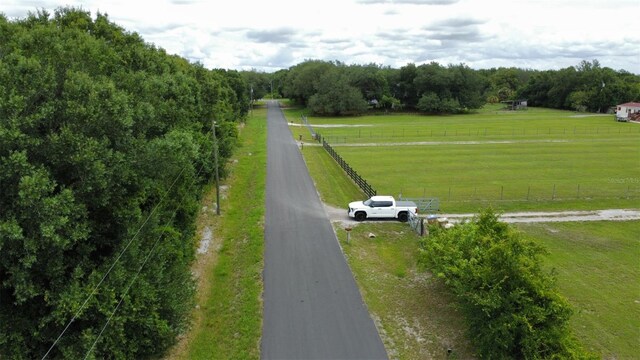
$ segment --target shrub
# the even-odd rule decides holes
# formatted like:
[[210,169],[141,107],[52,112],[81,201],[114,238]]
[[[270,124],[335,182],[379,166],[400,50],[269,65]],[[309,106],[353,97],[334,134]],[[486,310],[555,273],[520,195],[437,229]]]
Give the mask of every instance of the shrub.
[[421,241],[420,262],[446,282],[456,296],[468,320],[470,337],[476,346],[480,357],[487,358],[546,359],[551,358],[590,358],[574,338],[567,326],[572,311],[567,301],[557,292],[553,275],[544,271],[541,266],[540,255],[546,251],[534,242],[525,241],[515,229],[500,221],[492,209],[487,209],[470,221],[446,230],[435,228],[431,229],[431,236]]

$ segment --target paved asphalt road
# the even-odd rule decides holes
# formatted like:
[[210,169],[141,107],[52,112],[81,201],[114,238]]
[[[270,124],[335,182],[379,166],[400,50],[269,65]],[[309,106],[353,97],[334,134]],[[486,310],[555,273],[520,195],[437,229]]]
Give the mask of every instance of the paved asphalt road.
[[364,304],[353,277],[340,249],[326,212],[321,203],[298,148],[290,133],[285,119],[276,102],[270,102],[268,106],[268,149],[265,234],[264,303],[263,335],[261,346],[261,359],[387,359],[387,354],[373,322]]

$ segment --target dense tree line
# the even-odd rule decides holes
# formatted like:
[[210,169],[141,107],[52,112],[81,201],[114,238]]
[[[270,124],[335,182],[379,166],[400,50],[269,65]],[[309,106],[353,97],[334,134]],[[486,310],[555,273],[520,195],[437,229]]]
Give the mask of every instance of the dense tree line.
[[256,99],[269,93],[273,96],[287,97],[321,115],[347,115],[379,110],[391,111],[395,110],[414,111],[425,113],[459,113],[477,109],[485,104],[526,98],[530,106],[597,112],[604,112],[619,103],[640,100],[640,76],[621,70],[617,71],[600,65],[598,61],[583,61],[578,66],[557,70],[543,71],[513,68],[498,68],[474,70],[463,64],[443,66],[434,62],[420,65],[408,64],[398,69],[371,64],[365,65],[346,65],[342,63],[316,60],[309,60],[272,74],[249,71],[242,74],[253,87]]
[[74,319],[50,353],[49,358],[83,358],[95,342],[90,358],[140,358],[161,354],[187,326],[187,314],[192,306],[194,289],[190,266],[194,256],[194,223],[201,188],[213,174],[211,122],[217,120],[220,155],[229,158],[236,139],[237,121],[246,115],[249,100],[244,80],[238,72],[206,69],[144,42],[139,35],[125,31],[100,13],[94,18],[86,11],[64,7],[51,14],[43,10],[16,21],[0,16],[0,193],[0,359],[42,358],[70,321]]
[[556,71],[542,71],[533,73],[527,82],[517,90],[520,97],[527,98],[531,105],[553,108],[595,112],[605,112],[617,104],[640,100],[640,76],[622,70],[618,71],[600,65],[597,60],[591,62],[583,61],[576,67],[570,67]]

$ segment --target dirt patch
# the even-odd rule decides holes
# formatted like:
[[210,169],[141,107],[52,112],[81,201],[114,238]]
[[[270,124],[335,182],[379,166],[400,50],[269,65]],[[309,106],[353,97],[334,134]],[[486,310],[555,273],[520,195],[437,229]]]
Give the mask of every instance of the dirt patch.
[[209,226],[205,226],[204,230],[202,232],[199,246],[197,250],[198,255],[199,254],[204,254],[208,252],[209,246],[211,242],[212,236],[212,231],[210,227]]

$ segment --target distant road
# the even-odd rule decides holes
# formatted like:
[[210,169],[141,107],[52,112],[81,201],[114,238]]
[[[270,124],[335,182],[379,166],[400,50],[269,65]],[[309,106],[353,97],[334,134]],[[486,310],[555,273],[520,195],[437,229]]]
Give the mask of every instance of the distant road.
[[364,304],[352,274],[344,258],[327,215],[317,193],[296,143],[293,139],[284,117],[276,102],[268,102],[268,149],[265,229],[264,312],[261,359],[386,359],[387,355],[376,328]]

